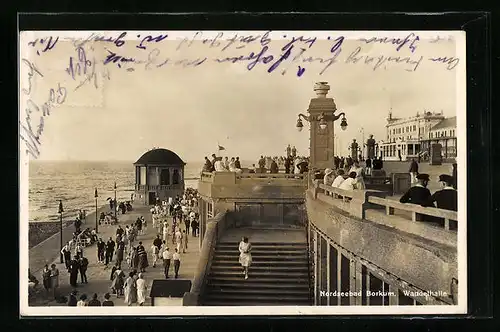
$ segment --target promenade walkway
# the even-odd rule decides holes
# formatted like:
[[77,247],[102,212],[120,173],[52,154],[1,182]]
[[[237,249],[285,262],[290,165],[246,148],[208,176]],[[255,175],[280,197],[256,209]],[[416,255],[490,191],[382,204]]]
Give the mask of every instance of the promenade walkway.
[[[143,216],[146,218],[148,226],[143,235],[138,235],[135,245],[141,240],[148,253],[148,258],[149,266],[144,274],[144,277],[148,285],[148,294],[154,279],[164,279],[162,260],[159,260],[155,268],[152,267],[152,257],[150,251],[153,241],[156,236],[156,229],[152,227],[152,220],[149,206],[134,205],[134,210],[123,215],[118,215],[118,225],[99,227],[99,235],[105,242],[111,236],[115,241],[116,233],[116,229],[120,224],[124,229],[126,225],[131,225],[138,217]],[[112,263],[107,267],[97,262],[97,249],[95,244],[84,249],[84,255],[89,259],[89,265],[87,273],[88,284],[78,284],[78,297],[82,294],[86,294],[89,300],[95,292],[98,294],[98,299],[102,302],[105,293],[110,292]],[[195,271],[197,267],[199,254],[199,238],[188,235],[188,249],[186,253],[181,255],[181,264],[179,274],[179,279],[193,279]],[[56,264],[60,272],[59,283],[60,281],[59,294],[68,297],[73,289],[69,284],[69,274],[65,268],[64,264],[59,264],[59,256],[57,253],[57,258],[53,257],[47,262]],[[66,306],[66,304],[59,304],[52,300],[48,300],[42,293],[38,293],[33,301],[30,301],[30,306]],[[111,296],[116,306],[125,306],[123,296],[117,299],[115,295]],[[130,270],[126,261],[123,261],[122,267],[127,275]],[[41,269],[32,271],[41,282],[41,273],[42,265]],[[87,223],[84,227],[90,227],[92,218],[87,217]],[[148,306],[151,304],[149,295],[144,305]],[[171,237],[169,240],[170,248],[174,248]],[[42,263],[30,261],[30,266]],[[170,268],[170,274],[173,275],[173,263]],[[78,282],[82,281],[78,275]],[[181,229],[184,230],[184,225],[181,225]],[[57,242],[57,249],[59,246],[59,242]]]

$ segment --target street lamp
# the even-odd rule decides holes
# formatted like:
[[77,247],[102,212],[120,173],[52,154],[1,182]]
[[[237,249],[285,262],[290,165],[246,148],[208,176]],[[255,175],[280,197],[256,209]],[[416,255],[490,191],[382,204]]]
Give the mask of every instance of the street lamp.
[[[318,116],[316,120],[319,121],[319,126],[321,130],[326,129],[327,125],[327,121],[335,122],[337,120],[342,116],[341,124],[340,125],[342,130],[346,130],[347,126],[347,122],[344,111],[339,114],[335,115],[333,111],[327,113],[323,112],[322,114]],[[299,112],[296,127],[299,132],[303,130],[303,125],[302,118],[309,123],[315,119],[311,116],[307,116]]]
[[116,196],[117,186],[115,181],[114,186],[114,202],[113,207],[114,205],[114,210],[115,222],[117,222],[117,207],[116,203],[117,204]]
[[64,211],[62,201],[61,199],[59,202],[58,212],[60,216],[60,262],[62,265],[63,261],[63,256],[62,252],[63,244],[63,220],[62,215]]
[[95,200],[95,209],[96,207],[95,214],[95,223],[96,233],[98,233],[98,207],[97,203],[98,195],[97,188],[95,188],[95,196],[94,194]]

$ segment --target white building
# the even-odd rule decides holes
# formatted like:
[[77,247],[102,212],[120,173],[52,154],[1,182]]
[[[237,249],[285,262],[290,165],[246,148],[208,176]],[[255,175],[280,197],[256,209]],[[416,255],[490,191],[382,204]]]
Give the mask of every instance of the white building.
[[[386,132],[386,139],[379,143],[379,150],[384,160],[406,160],[413,157],[417,157],[425,151],[429,152],[429,144],[424,144],[424,142],[429,142],[429,135],[433,132],[433,128],[446,119],[442,111],[438,113],[426,111],[421,114],[419,112],[414,116],[406,118],[394,118],[391,111],[387,119]],[[456,128],[456,120],[455,125]]]
[[442,148],[442,155],[443,161],[452,161],[456,158],[457,154],[457,149],[456,122],[457,118],[455,117],[446,118],[431,128],[431,129],[427,135],[427,137],[422,140],[422,151],[430,151],[430,145],[436,143],[441,144]]

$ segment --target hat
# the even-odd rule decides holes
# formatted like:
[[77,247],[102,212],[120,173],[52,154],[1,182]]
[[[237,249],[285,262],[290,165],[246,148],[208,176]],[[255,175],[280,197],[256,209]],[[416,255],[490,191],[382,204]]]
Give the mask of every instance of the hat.
[[329,175],[329,174],[333,173],[333,170],[329,168],[326,168],[325,171],[325,175]]
[[78,292],[76,289],[72,291],[71,294],[72,295],[77,295],[78,293]]
[[429,174],[425,174],[421,173],[423,174],[418,174],[416,178],[419,180],[425,180],[429,181]]
[[441,174],[439,177],[439,181],[442,182],[446,182],[447,184],[451,184],[453,181],[453,177],[449,175],[445,174]]

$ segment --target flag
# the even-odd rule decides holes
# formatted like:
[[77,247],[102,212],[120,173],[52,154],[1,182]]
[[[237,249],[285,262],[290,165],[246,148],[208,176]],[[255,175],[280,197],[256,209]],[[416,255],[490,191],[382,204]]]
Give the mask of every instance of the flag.
[[222,146],[218,145],[218,150],[221,151],[225,150],[226,149]]

